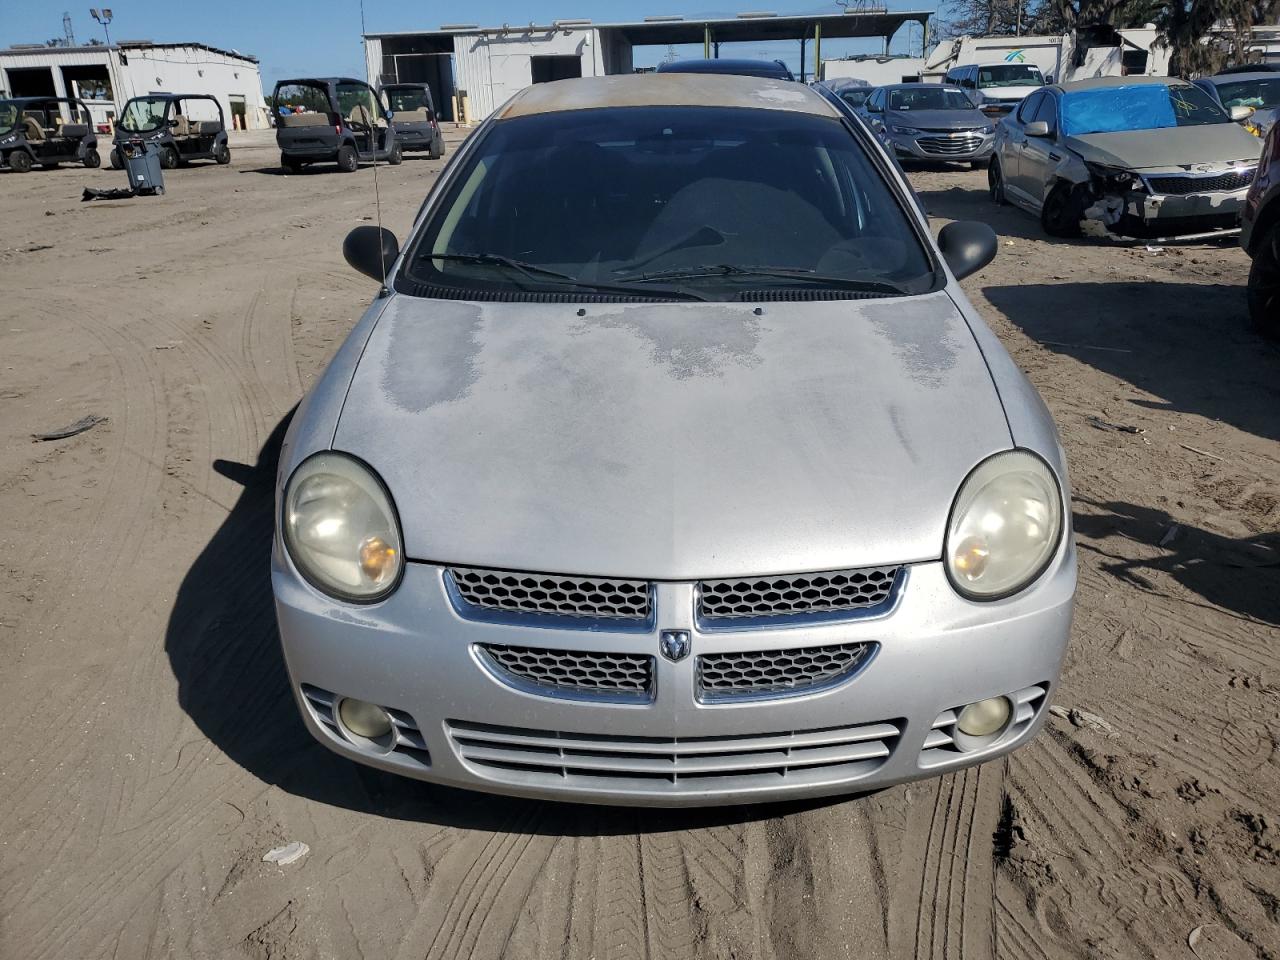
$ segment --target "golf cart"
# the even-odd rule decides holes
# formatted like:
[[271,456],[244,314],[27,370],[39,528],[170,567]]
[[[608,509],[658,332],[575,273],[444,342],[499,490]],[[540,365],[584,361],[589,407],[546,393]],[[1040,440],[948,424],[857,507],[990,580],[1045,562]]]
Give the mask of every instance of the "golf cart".
[[0,167],[7,167],[16,172],[28,172],[36,163],[45,168],[52,168],[63,162],[79,162],[90,169],[101,166],[96,137],[88,110],[81,101],[71,98],[47,97],[26,97],[0,100]]
[[127,102],[118,122],[110,159],[113,169],[123,169],[124,161],[120,151],[121,145],[132,140],[156,144],[162,168],[171,169],[196,159],[212,159],[221,166],[230,162],[230,153],[221,105],[213,96],[197,94],[152,94],[133,98]]
[[440,129],[429,86],[424,83],[398,83],[384,85],[382,89],[391,111],[397,138],[405,151],[426,150],[431,159],[438,159],[444,155],[445,149],[443,134]]
[[276,139],[281,151],[281,165],[286,172],[297,173],[310,163],[335,162],[343,172],[354,172],[362,161],[384,160],[393,166],[402,162],[402,147],[391,119],[392,115],[376,92],[365,82],[349,78],[308,78],[279,81],[275,87],[272,103],[277,116]]

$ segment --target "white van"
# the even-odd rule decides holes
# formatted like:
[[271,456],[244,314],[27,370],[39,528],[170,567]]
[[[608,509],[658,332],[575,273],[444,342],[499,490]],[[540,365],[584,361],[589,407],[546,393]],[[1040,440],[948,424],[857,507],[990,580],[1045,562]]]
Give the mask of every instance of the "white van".
[[989,117],[1000,118],[1011,113],[1026,96],[1044,86],[1046,81],[1039,67],[1031,63],[1009,62],[999,62],[987,64],[972,64],[956,67],[947,72],[944,83],[961,87],[980,110]]

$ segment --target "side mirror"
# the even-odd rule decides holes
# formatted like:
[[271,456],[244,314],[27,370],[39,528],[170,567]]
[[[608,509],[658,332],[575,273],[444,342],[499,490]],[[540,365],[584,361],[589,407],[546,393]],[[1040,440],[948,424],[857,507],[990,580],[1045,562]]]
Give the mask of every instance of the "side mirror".
[[390,121],[394,120],[394,111],[387,109],[383,115],[385,120]]
[[1241,105],[1237,105],[1229,108],[1229,112],[1231,120],[1237,122],[1242,122],[1252,115],[1254,111],[1249,107]]
[[1031,121],[1025,125],[1024,130],[1025,135],[1029,137],[1044,138],[1048,137],[1052,134],[1046,121]]
[[938,247],[956,279],[962,279],[982,269],[992,261],[998,252],[998,237],[987,224],[975,221],[957,221],[944,226],[938,236]]
[[375,226],[362,226],[354,228],[343,241],[343,254],[348,264],[361,273],[381,283],[392,268],[399,253],[398,239],[391,231]]

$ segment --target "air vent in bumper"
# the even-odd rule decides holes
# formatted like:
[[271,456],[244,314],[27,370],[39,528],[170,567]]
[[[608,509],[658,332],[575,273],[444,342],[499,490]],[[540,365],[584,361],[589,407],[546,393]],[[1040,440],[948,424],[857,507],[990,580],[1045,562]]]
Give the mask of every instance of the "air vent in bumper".
[[341,697],[333,693],[308,684],[302,684],[301,690],[314,715],[328,730],[348,744],[371,754],[393,754],[413,761],[425,767],[431,766],[430,755],[424,738],[416,721],[406,712],[383,706],[391,718],[393,727],[388,749],[376,749],[367,742],[357,742],[345,733],[337,721],[334,711]]
[[[957,732],[955,726],[962,707],[958,706],[947,710],[937,717],[925,739],[919,762],[921,767],[932,767],[952,762],[965,753],[956,743]],[[990,740],[992,744],[1013,739],[1019,736],[1033,723],[1045,704],[1048,684],[1039,684],[1008,695],[1013,705],[1013,714],[1005,730]]]

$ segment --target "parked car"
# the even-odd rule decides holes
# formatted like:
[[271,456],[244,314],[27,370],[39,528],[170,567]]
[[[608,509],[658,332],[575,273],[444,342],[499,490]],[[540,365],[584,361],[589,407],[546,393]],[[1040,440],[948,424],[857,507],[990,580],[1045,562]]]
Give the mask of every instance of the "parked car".
[[985,167],[991,155],[994,142],[995,122],[978,110],[960,88],[936,83],[906,83],[879,87],[863,104],[862,113],[874,130],[881,135],[901,160],[939,160],[967,162],[975,169]]
[[972,64],[953,68],[945,76],[944,83],[961,88],[986,116],[997,119],[1008,115],[1029,95],[1045,85],[1045,79],[1036,65],[1027,63],[998,62],[987,64]]
[[1280,111],[1280,73],[1269,71],[1248,73],[1221,74],[1195,81],[1196,85],[1201,87],[1227,112],[1236,107],[1243,107],[1249,114],[1241,121],[1247,131],[1259,137],[1264,137],[1275,122]]
[[1280,125],[1273,124],[1265,140],[1257,174],[1249,188],[1242,216],[1241,245],[1253,260],[1247,284],[1250,320],[1258,331],[1271,338],[1280,338]]
[[655,74],[565,80],[526,87],[486,120],[447,167],[402,247],[388,230],[358,227],[344,242],[346,259],[383,289],[295,414],[281,451],[272,580],[291,686],[310,733],[343,757],[423,780],[506,794],[629,804],[719,804],[868,790],[984,762],[1027,743],[1044,721],[1067,645],[1076,577],[1064,456],[1047,409],[956,283],[992,260],[999,242],[985,223],[950,223],[933,239],[898,173],[863,129],[816,91],[784,80]]
[[82,101],[71,98],[49,97],[25,97],[0,100],[0,166],[18,172],[29,172],[35,164],[50,169],[64,162],[79,162],[89,168],[100,167],[101,160],[97,148],[97,140],[88,110]]
[[1167,236],[1237,228],[1246,190],[1254,178],[1261,143],[1231,120],[1244,112],[1240,107],[1229,113],[1200,88],[1172,77],[1099,77],[1050,87],[1029,96],[1015,114],[1002,120],[997,129],[995,151],[989,170],[990,194],[997,203],[1008,201],[1038,215],[1047,234],[1064,238],[1081,234],[1083,220],[1100,221],[1109,232],[1132,236]]
[[839,77],[827,80],[817,81],[812,85],[816,87],[824,87],[830,90],[838,96],[854,110],[859,110],[875,89],[868,81],[859,78]]
[[138,140],[156,145],[161,166],[169,170],[193,160],[210,159],[221,165],[229,164],[231,157],[222,109],[218,100],[213,96],[201,94],[151,94],[132,98],[126,104],[117,123],[110,159],[113,169],[123,169],[124,162],[120,147],[126,142]]
[[439,159],[445,155],[445,144],[430,88],[426,83],[398,83],[383,85],[383,94],[391,111],[397,139],[405,151],[426,150],[431,159]]
[[328,162],[335,163],[342,172],[355,172],[361,162],[384,160],[392,165],[401,164],[404,149],[397,136],[390,109],[369,84],[352,78],[329,77],[282,80],[275,87],[272,100],[277,113],[276,141],[281,151],[281,166],[286,172],[297,173],[310,164]]
[[726,59],[716,58],[712,59],[693,59],[664,62],[658,66],[657,73],[691,73],[724,74],[771,78],[790,81],[794,81],[794,76],[782,60]]

